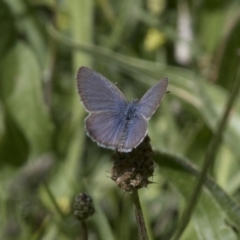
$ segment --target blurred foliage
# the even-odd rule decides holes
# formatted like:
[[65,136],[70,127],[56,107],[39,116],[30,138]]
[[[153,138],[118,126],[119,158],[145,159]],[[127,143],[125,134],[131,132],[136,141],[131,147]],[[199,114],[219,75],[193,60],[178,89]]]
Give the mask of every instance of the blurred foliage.
[[[80,233],[79,223],[74,217],[72,209],[73,199],[81,192],[86,192],[93,198],[96,214],[88,221],[89,239],[126,239],[137,239],[137,230],[129,194],[123,194],[109,178],[109,170],[112,165],[110,160],[112,151],[100,148],[85,135],[83,121],[86,114],[79,100],[76,89],[75,75],[79,66],[91,67],[119,85],[129,100],[140,96],[161,77],[168,76],[170,81],[169,88],[170,93],[165,96],[159,109],[149,122],[149,134],[153,147],[157,152],[155,158],[156,164],[154,182],[148,189],[139,190],[150,238],[168,240],[174,234],[183,207],[189,204],[188,200],[210,141],[213,136],[231,90],[233,81],[237,76],[240,61],[240,2],[236,0],[193,1],[189,0],[125,0],[121,1],[109,0],[2,0],[0,4],[0,118],[0,239],[79,239]],[[224,135],[216,161],[211,167],[210,176],[206,180],[201,197],[188,226],[181,239],[185,240],[192,239],[220,240],[239,239],[240,233],[240,105],[239,98],[231,112],[229,123]]]

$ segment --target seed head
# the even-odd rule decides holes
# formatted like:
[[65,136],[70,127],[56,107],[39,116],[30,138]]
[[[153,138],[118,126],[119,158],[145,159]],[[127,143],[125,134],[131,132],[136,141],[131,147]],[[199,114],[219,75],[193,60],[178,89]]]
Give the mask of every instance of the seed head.
[[150,139],[147,135],[142,143],[135,149],[128,153],[120,152],[115,152],[112,158],[114,165],[111,171],[111,178],[116,182],[119,187],[125,191],[129,191],[130,192],[134,189],[138,189],[147,186],[151,182],[147,179],[153,175],[154,171],[154,164],[152,158],[153,152],[150,143]]

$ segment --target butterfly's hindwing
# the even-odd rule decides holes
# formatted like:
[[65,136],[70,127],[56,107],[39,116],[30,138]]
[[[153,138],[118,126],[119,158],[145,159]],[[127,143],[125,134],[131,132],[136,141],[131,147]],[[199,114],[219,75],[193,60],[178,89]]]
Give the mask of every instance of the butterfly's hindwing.
[[115,149],[117,148],[119,139],[123,131],[125,123],[125,121],[118,113],[108,112],[99,112],[97,113],[90,113],[88,117],[86,118],[85,123],[86,130],[89,136],[100,145],[108,148]]
[[128,152],[139,145],[147,134],[147,120],[141,115],[137,115],[139,116],[135,116],[133,119],[129,120],[128,121],[124,128],[123,132],[122,132],[120,140],[118,144],[118,149],[119,151]]

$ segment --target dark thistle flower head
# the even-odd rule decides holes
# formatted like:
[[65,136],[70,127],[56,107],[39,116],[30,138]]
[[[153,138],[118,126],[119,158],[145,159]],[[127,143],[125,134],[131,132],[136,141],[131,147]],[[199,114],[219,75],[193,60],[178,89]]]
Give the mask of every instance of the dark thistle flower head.
[[111,171],[111,178],[116,182],[119,187],[125,191],[131,191],[134,189],[138,189],[147,186],[151,182],[147,179],[153,175],[154,171],[154,164],[152,158],[153,152],[150,143],[150,139],[147,135],[142,143],[135,149],[128,153],[120,152],[115,152],[112,158],[114,165]]
[[89,217],[93,215],[95,211],[92,199],[90,196],[85,193],[82,193],[77,196],[73,205],[74,213],[75,217],[80,221],[86,221]]

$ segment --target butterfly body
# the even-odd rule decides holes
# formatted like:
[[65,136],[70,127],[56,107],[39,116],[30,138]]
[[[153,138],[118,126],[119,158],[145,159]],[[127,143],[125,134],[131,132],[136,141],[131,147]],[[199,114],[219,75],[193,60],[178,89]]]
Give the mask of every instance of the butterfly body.
[[101,146],[112,149],[115,149],[121,152],[128,152],[139,145],[146,135],[147,133],[147,123],[149,119],[158,107],[162,98],[166,91],[168,83],[167,77],[156,84],[139,100],[135,100],[128,102],[122,92],[112,83],[100,74],[86,67],[81,67],[77,74],[78,91],[82,102],[90,116],[85,119],[85,128],[88,136],[98,143]]
[[123,117],[124,116],[126,120],[130,120],[136,116],[137,105],[137,101],[135,100],[127,104],[126,108],[123,113]]

